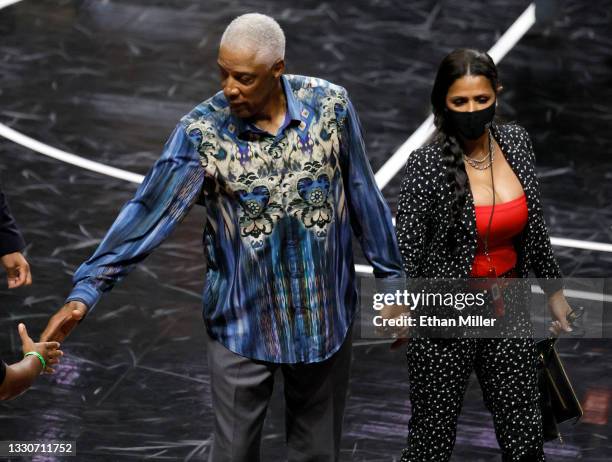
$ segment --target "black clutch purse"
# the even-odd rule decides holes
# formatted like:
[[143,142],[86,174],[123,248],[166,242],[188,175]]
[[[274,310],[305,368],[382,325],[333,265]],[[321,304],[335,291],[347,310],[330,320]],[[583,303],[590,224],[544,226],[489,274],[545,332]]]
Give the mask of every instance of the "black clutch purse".
[[[544,441],[550,441],[558,438],[562,442],[562,438],[558,428],[558,424],[573,419],[575,425],[584,413],[555,347],[557,338],[553,337],[536,342],[538,357],[538,386],[540,393],[540,406],[542,413],[544,436]],[[572,327],[576,326],[575,321],[581,316],[582,311],[577,310],[569,314],[573,317],[569,320]]]

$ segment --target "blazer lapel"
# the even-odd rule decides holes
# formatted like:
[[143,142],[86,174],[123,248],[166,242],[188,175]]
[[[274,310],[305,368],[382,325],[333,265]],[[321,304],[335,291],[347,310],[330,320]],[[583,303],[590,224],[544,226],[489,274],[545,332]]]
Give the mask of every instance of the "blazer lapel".
[[525,156],[529,153],[520,153],[522,146],[518,143],[510,143],[507,141],[508,137],[506,136],[507,130],[507,126],[499,126],[495,123],[493,126],[493,136],[499,145],[508,163],[521,183],[524,191],[527,195],[532,178],[529,174],[529,169],[525,169]]

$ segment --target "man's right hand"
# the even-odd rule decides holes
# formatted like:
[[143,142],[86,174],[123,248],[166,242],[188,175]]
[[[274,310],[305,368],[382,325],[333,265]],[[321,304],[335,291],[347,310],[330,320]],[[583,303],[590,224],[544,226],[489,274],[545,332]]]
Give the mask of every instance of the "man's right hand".
[[77,301],[70,301],[58,310],[50,319],[45,329],[41,335],[40,340],[42,342],[52,341],[63,342],[64,340],[85,315],[87,311],[87,307],[84,303]]

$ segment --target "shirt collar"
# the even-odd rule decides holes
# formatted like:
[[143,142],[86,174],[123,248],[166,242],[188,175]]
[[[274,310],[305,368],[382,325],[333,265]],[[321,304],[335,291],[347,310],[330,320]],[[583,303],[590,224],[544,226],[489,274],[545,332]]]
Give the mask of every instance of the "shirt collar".
[[281,78],[286,99],[287,103],[288,114],[291,120],[300,122],[302,121],[306,122],[307,116],[303,106],[301,102],[295,96],[291,88],[288,78],[284,75],[282,75]]
[[[288,78],[284,74],[281,77],[281,82],[287,104],[287,111],[284,126],[287,126],[295,121],[301,124],[302,122],[306,123],[308,115],[302,103],[295,96],[291,88]],[[230,113],[229,122],[229,130],[239,136],[248,132],[257,133],[261,133],[262,131],[252,124]]]

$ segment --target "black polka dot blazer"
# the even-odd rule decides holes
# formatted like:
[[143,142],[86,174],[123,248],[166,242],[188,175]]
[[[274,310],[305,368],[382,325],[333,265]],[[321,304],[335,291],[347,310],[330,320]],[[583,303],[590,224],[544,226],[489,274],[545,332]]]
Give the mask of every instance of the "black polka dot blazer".
[[[471,189],[467,187],[467,196],[455,234],[456,242],[452,245],[448,239],[450,215],[454,192],[446,179],[446,172],[442,162],[442,143],[435,142],[414,151],[407,161],[399,198],[396,228],[398,242],[403,259],[404,268],[408,278],[469,278],[477,247],[476,219]],[[523,231],[514,241],[518,256],[516,269],[519,277],[528,277],[529,270],[533,270],[544,291],[549,294],[562,287],[561,280],[562,275],[553,253],[541,203],[539,183],[535,168],[535,157],[531,141],[524,127],[514,124],[495,125],[492,129],[493,136],[500,146],[509,164],[522,184],[527,199],[528,211],[528,221]]]

